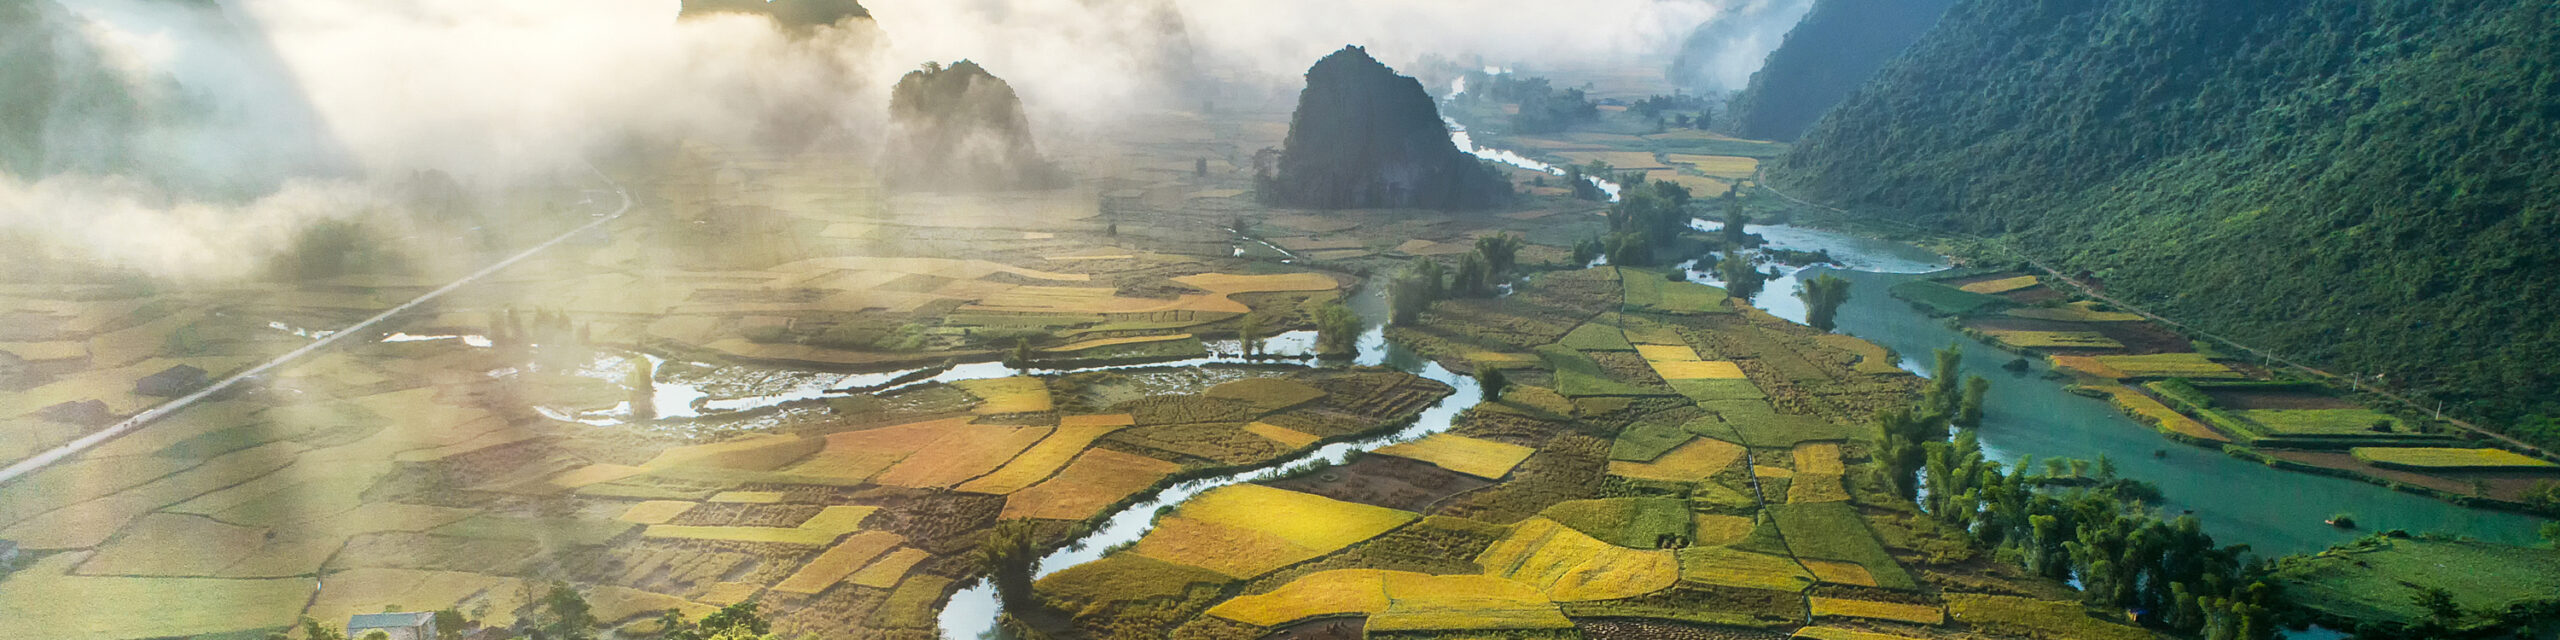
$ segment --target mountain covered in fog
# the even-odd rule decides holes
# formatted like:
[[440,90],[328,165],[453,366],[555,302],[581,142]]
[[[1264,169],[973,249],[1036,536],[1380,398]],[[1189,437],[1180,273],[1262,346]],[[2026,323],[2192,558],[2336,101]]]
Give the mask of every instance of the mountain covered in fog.
[[1935,25],[1954,0],[1817,0],[1805,17],[1788,34],[1729,107],[1719,129],[1736,136],[1753,139],[1791,141]]
[[2059,269],[2093,275],[2112,292],[2214,332],[2301,358],[2336,372],[2375,376],[2487,416],[2560,415],[2560,174],[2549,166],[2560,153],[2560,7],[2547,0],[2408,1],[2322,0],[2124,0],[2073,4],[2032,0],[1970,0],[1954,7],[1934,30],[1811,129],[1768,173],[1774,184],[1832,204],[1910,212],[1912,222],[2001,237]]
[[1455,146],[1433,100],[1416,79],[1399,74],[1354,45],[1326,56],[1310,68],[1276,167],[1259,176],[1263,199],[1284,206],[1330,209],[1369,208],[1483,209],[1508,201],[1512,192],[1506,177]]
[[931,64],[905,75],[892,89],[890,134],[881,161],[889,185],[902,189],[945,191],[1021,189],[1055,186],[1061,176],[1055,167],[1040,156],[1020,99],[1011,85],[974,62],[963,60],[947,66]]
[[793,28],[809,28],[834,25],[849,19],[871,19],[869,11],[854,0],[702,0],[681,0],[679,16],[688,18],[727,13],[768,16],[781,26]]
[[[218,3],[159,0],[104,4],[75,11],[51,0],[18,0],[0,4],[0,85],[10,89],[0,95],[0,169],[29,180],[64,173],[129,176],[159,187],[213,197],[246,197],[269,192],[290,177],[344,173],[350,165],[263,34],[244,17]],[[109,30],[89,29],[92,19],[143,17],[156,28],[151,37],[170,50],[165,65],[146,69],[126,61],[140,54],[120,49],[134,44],[100,39]]]

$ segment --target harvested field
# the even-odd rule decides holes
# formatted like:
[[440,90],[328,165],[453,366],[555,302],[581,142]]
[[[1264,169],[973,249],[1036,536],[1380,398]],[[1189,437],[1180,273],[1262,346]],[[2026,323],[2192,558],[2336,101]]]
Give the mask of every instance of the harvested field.
[[1699,482],[1729,467],[1745,453],[1740,445],[1712,439],[1701,438],[1689,441],[1656,458],[1653,462],[1634,462],[1614,460],[1609,463],[1609,473],[1626,477],[1669,482]]
[[749,542],[766,542],[815,546],[831,545],[841,536],[859,530],[860,523],[879,508],[868,506],[829,506],[817,516],[795,527],[651,525],[643,533],[644,537]]
[[1362,457],[1348,464],[1322,472],[1299,475],[1267,482],[1272,487],[1313,494],[1339,500],[1406,511],[1423,512],[1449,497],[1486,486],[1493,482],[1409,458],[1379,455]]
[[1096,348],[1137,344],[1144,344],[1182,340],[1194,337],[1191,333],[1178,334],[1143,336],[1086,340],[1041,350],[1050,353],[1074,353]]
[[1376,453],[1424,461],[1449,470],[1487,479],[1501,479],[1535,451],[1528,447],[1443,433],[1439,433],[1414,441],[1381,448]]
[[1835,584],[1872,587],[1877,586],[1874,578],[1864,567],[1853,563],[1825,560],[1800,560],[1801,564],[1821,582]]
[[2149,640],[2155,637],[2149,632],[2135,627],[2111,623],[2094,618],[2077,603],[2048,601],[2012,596],[1959,593],[1950,593],[1946,597],[1948,611],[1957,622],[1973,626],[1978,631],[2015,637],[2084,640]]
[[1909,373],[1898,366],[1889,350],[1872,342],[1843,334],[1828,333],[1815,337],[1816,341],[1827,347],[1856,354],[1857,360],[1852,370],[1857,373],[1871,375],[1904,375]]
[[785,435],[754,436],[729,442],[671,448],[659,454],[643,466],[650,469],[661,469],[682,466],[703,466],[756,471],[768,471],[786,466],[820,450],[825,444],[823,440]]
[[821,450],[784,471],[791,474],[838,479],[851,484],[866,481],[953,430],[969,428],[972,417],[958,417],[831,434],[825,437],[826,443]]
[[1322,398],[1326,392],[1300,382],[1282,378],[1246,378],[1221,384],[1206,391],[1203,395],[1213,398],[1241,400],[1251,404],[1258,412],[1273,412],[1283,410]]
[[1748,537],[1756,523],[1752,518],[1743,516],[1692,513],[1693,547],[1714,547],[1738,542]]
[[1001,518],[1038,518],[1060,520],[1082,520],[1098,514],[1104,508],[1148,488],[1180,468],[1177,464],[1137,455],[1102,449],[1093,449],[1085,452],[1048,480],[1008,495]]
[[1661,377],[1668,381],[1707,380],[1743,380],[1748,378],[1735,363],[1726,361],[1651,361],[1653,368]]
[[1842,599],[1816,596],[1809,599],[1813,615],[1851,617],[1904,622],[1933,626],[1943,624],[1946,620],[1946,610],[1938,606]]

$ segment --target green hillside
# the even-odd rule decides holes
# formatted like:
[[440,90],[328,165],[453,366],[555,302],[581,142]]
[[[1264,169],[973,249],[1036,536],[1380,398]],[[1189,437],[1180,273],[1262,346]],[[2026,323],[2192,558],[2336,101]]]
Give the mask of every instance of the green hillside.
[[1954,0],[1818,0],[1802,21],[1795,26],[1732,103],[1720,129],[1742,138],[1791,141],[1933,26]]
[[2056,268],[2088,272],[2112,291],[2214,332],[2304,358],[2338,373],[2374,374],[2499,422],[2560,409],[2560,176],[2549,164],[2560,144],[2560,5],[2546,0],[2277,0],[2244,4],[2207,0],[1964,0],[1930,34],[1817,125],[1770,169],[1774,183],[1810,198],[1853,207],[1897,211],[1921,223],[2006,238]]

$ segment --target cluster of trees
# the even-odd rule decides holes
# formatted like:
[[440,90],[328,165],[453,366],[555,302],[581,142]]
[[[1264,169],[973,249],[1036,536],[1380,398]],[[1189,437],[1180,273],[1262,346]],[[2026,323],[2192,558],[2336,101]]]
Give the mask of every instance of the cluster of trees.
[[392,243],[370,224],[360,219],[326,219],[314,223],[298,231],[289,247],[269,260],[269,270],[275,280],[289,282],[304,282],[329,279],[345,275],[399,273],[409,270],[408,260],[394,248]]
[[1608,199],[1608,194],[1591,180],[1595,177],[1606,179],[1615,177],[1611,165],[1602,160],[1593,160],[1587,165],[1566,165],[1563,169],[1566,184],[1573,198],[1588,201],[1604,201]]
[[1651,119],[1656,123],[1657,128],[1706,129],[1712,121],[1715,110],[1714,104],[1702,97],[1679,93],[1668,95],[1652,95],[1629,104],[1629,112]]
[[[1589,241],[1588,246],[1577,246],[1576,252],[1607,256],[1612,265],[1639,266],[1655,263],[1657,257],[1656,250],[1676,243],[1692,217],[1691,207],[1694,197],[1687,187],[1671,182],[1646,180],[1642,172],[1629,172],[1618,176],[1620,186],[1619,199],[1608,211],[1609,234],[1604,238]],[[1606,172],[1607,165],[1594,161],[1591,170]]]
[[[2515,159],[2560,157],[2560,30],[2560,7],[2548,1],[2276,0],[2240,8],[2205,0],[2134,0],[2100,3],[1989,0],[1959,3],[1913,46],[1814,126],[1786,156],[1767,166],[1772,181],[1835,205],[1908,211],[1915,222],[1992,235],[2056,268],[2103,278],[2111,296],[2132,300],[2206,331],[2447,403],[2445,409],[2506,426],[2527,415],[2560,416],[2560,267],[2550,212],[2560,205],[2560,174]],[[2158,260],[2159,248],[2173,246],[2176,259]]]
[[1393,324],[1406,324],[1416,321],[1433,302],[1454,297],[1485,297],[1497,294],[1502,284],[1509,281],[1517,265],[1517,255],[1526,240],[1517,234],[1500,233],[1477,238],[1472,251],[1462,254],[1454,273],[1430,257],[1418,257],[1387,283]]
[[1551,133],[1563,131],[1576,124],[1597,121],[1599,113],[1597,104],[1589,99],[1586,90],[1578,88],[1555,89],[1545,77],[1525,77],[1514,74],[1488,74],[1474,71],[1467,76],[1468,91],[1460,96],[1460,100],[1475,100],[1517,104],[1520,109],[1511,119],[1511,130],[1515,133]]
[[[514,628],[502,630],[501,637],[525,640],[597,640],[602,622],[595,617],[592,607],[575,587],[554,583],[535,604],[535,610]],[[688,621],[681,611],[669,609],[658,619],[663,640],[780,640],[780,636],[770,633],[770,623],[762,616],[758,602],[750,601],[726,606],[696,621]],[[298,625],[305,640],[368,640],[389,637],[388,633],[377,629],[350,639],[340,625],[304,617]],[[479,625],[457,610],[447,609],[433,613],[438,640],[459,640]],[[280,631],[268,633],[267,640],[286,640],[290,634]]]
[[1830,273],[1824,273],[1813,278],[1799,280],[1797,295],[1807,306],[1807,325],[1826,332],[1835,329],[1837,310],[1849,299],[1851,282]]
[[2263,640],[2275,637],[2282,595],[2266,578],[2272,566],[2245,557],[2245,546],[2218,547],[2191,516],[2167,522],[2152,516],[2143,503],[2160,499],[2156,487],[2115,476],[2113,464],[2100,457],[2096,476],[2089,475],[2087,462],[2051,460],[2040,475],[2031,460],[2022,460],[2013,471],[1985,458],[1976,433],[1989,383],[1978,375],[1958,382],[1962,353],[1953,347],[1936,351],[1937,373],[1917,406],[1882,413],[1875,421],[1876,478],[1899,496],[1916,499],[1926,513],[2001,557],[2045,578],[2078,579],[2088,605],[2135,612],[2143,624],[2214,640]]
[[1361,320],[1355,312],[1340,302],[1333,302],[1318,308],[1314,315],[1314,321],[1318,332],[1317,343],[1318,356],[1339,357],[1356,354],[1363,328]]

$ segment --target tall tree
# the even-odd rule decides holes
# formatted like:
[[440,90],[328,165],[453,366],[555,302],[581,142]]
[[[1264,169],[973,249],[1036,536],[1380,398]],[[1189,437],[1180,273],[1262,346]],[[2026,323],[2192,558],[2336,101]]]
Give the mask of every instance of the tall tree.
[[1503,394],[1508,388],[1509,382],[1502,371],[1491,366],[1479,366],[1475,376],[1477,382],[1483,394],[1483,402],[1499,402]]
[[1765,286],[1765,278],[1756,265],[1739,249],[1728,249],[1723,257],[1717,264],[1717,270],[1724,281],[1729,294],[1738,301],[1749,304]]
[[1835,320],[1838,309],[1849,299],[1851,282],[1834,274],[1826,272],[1814,278],[1799,281],[1797,296],[1807,304],[1807,324],[1822,331],[1830,331],[1836,328]]
[[1314,316],[1318,334],[1318,355],[1331,356],[1347,356],[1356,353],[1362,327],[1358,315],[1338,301],[1319,308]]

